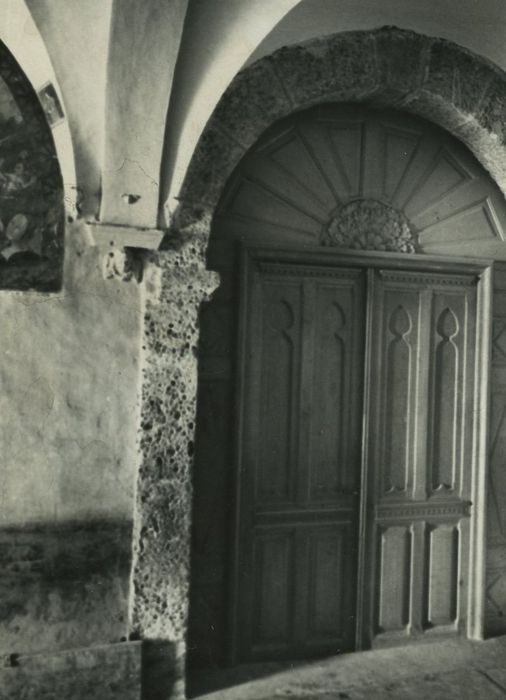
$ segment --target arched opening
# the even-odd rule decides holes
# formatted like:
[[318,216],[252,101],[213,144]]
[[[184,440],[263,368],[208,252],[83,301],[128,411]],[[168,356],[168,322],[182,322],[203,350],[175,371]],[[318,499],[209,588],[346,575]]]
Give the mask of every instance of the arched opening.
[[344,32],[311,40],[301,44],[284,47],[248,66],[236,76],[221,99],[199,141],[178,196],[179,206],[172,221],[182,233],[208,236],[210,223],[226,182],[241,159],[271,124],[295,111],[330,102],[358,102],[398,108],[430,120],[458,138],[491,174],[502,191],[506,192],[504,134],[500,115],[504,99],[505,73],[492,63],[452,42],[393,27],[385,27],[376,30]]
[[64,214],[62,177],[48,120],[60,121],[63,115],[53,87],[49,83],[41,93],[40,100],[15,59],[4,45],[0,45],[0,287],[6,289],[51,291],[59,289],[62,281],[64,239]]
[[[292,658],[453,634],[474,635],[483,624],[484,558],[480,543],[484,512],[485,444],[473,417],[486,403],[486,381],[487,291],[482,287],[487,258],[503,259],[506,221],[505,198],[486,171],[460,142],[435,125],[404,112],[352,104],[329,104],[293,114],[268,129],[236,167],[215,210],[208,252],[209,267],[221,273],[221,286],[202,313],[194,495],[189,651],[202,660],[220,663],[228,654],[240,660]],[[502,508],[491,497],[488,511],[489,531],[487,560],[497,561]],[[485,633],[497,633],[506,599],[489,600]],[[491,410],[495,444],[503,438],[500,399]],[[502,362],[497,348],[491,367],[495,395],[500,393]],[[505,479],[491,460],[495,498],[506,491]],[[502,266],[495,270],[495,300],[501,300]],[[492,563],[486,585],[503,575]]]
[[[240,71],[224,94],[200,138],[178,196],[178,204],[159,255],[162,277],[159,305],[149,302],[145,325],[147,360],[143,378],[141,457],[134,551],[138,554],[133,573],[132,619],[134,628],[142,635],[175,640],[184,658],[187,640],[187,610],[190,548],[189,525],[201,506],[191,511],[190,500],[196,408],[197,360],[192,350],[202,327],[205,345],[206,325],[214,327],[210,306],[197,322],[198,307],[216,285],[216,277],[205,268],[205,253],[215,212],[232,171],[272,124],[289,115],[324,103],[357,103],[395,108],[430,120],[465,144],[483,167],[489,171],[502,192],[506,191],[504,169],[506,151],[501,117],[506,83],[504,73],[484,58],[450,42],[389,26],[378,30],[347,32],[283,48]],[[504,526],[497,526],[495,542],[488,549],[487,630],[499,632],[503,629],[506,572]],[[205,631],[203,645],[195,644],[195,627],[189,641],[206,659],[219,659],[223,646],[210,638],[226,634],[221,621],[221,601],[209,604],[201,598],[204,613],[197,617]],[[205,410],[205,400],[201,398],[199,424],[206,415],[209,431],[218,431],[233,418],[232,398],[224,396],[217,379],[211,400],[216,407],[214,414]],[[499,303],[494,310],[498,336],[493,343],[498,369],[493,382],[497,407],[491,433],[502,423],[503,391],[499,364],[504,324]],[[500,430],[492,446],[497,456],[490,462],[497,502],[487,510],[492,521],[504,521]],[[229,314],[222,312],[222,329],[213,334],[216,374],[220,365],[220,348],[231,329]],[[208,591],[221,589],[222,569],[208,565],[204,584]],[[227,486],[222,476],[233,461],[229,456],[224,472],[205,470],[213,489]],[[483,256],[500,259],[505,243],[494,238],[495,251],[482,245]],[[229,532],[217,506],[212,527]],[[209,615],[222,627],[206,637]],[[214,490],[209,490],[205,507],[213,509],[212,497]],[[210,452],[201,463],[216,463]],[[220,540],[210,532],[206,545]],[[217,301],[228,283],[224,275]],[[169,388],[161,376],[171,377]],[[495,280],[500,279],[495,265]]]

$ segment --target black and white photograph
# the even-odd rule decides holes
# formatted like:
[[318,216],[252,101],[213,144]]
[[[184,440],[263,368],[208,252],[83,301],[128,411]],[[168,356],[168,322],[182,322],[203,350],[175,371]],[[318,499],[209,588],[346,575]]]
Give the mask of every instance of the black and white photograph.
[[0,700],[506,700],[506,0],[0,0]]

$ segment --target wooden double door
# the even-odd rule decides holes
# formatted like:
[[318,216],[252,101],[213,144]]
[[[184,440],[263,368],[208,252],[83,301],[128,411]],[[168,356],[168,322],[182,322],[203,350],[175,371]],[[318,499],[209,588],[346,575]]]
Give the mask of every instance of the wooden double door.
[[488,302],[482,266],[418,256],[357,255],[324,251],[286,252],[249,250],[244,253],[241,319],[237,490],[231,620],[232,659],[241,660],[308,657],[444,634],[466,633],[473,612],[471,527],[479,458],[478,415],[482,409],[487,363],[483,353],[483,326],[477,327],[477,309],[482,318]]

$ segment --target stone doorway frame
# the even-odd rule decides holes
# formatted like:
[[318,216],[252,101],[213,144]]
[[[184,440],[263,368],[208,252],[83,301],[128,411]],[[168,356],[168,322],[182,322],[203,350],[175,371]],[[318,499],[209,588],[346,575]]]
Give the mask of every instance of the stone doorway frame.
[[465,144],[493,177],[500,188],[506,193],[506,74],[490,62],[454,43],[387,26],[379,30],[346,32],[284,48],[256,62],[239,73],[224,94],[199,141],[180,193],[180,203],[160,250],[149,263],[159,272],[159,286],[147,297],[144,324],[144,366],[141,397],[140,458],[135,509],[130,627],[133,634],[147,640],[169,643],[170,655],[162,655],[160,663],[170,666],[178,692],[184,693],[184,662],[188,601],[191,510],[191,473],[196,410],[198,321],[199,306],[218,285],[218,276],[206,270],[205,255],[215,209],[231,173],[244,154],[274,122],[294,112],[325,102],[361,102],[408,111],[438,124]]

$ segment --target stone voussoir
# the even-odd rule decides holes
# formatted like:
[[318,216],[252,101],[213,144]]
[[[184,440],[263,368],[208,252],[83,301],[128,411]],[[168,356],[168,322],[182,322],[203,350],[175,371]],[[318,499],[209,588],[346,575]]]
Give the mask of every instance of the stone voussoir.
[[[468,125],[472,120],[481,137],[476,143],[463,139],[505,191],[502,162],[506,159],[506,129],[501,118],[506,109],[506,75],[490,62],[447,40],[430,38],[414,32],[393,27],[385,27],[377,30],[349,32],[311,40],[295,46],[284,47],[241,71],[224,94],[197,147],[182,189],[180,206],[173,219],[184,229],[208,237],[215,207],[229,177],[249,146],[275,121],[293,112],[326,102],[372,101],[386,107],[402,107],[413,113],[433,121],[461,139],[469,132]],[[478,145],[486,142],[496,146],[482,153]]]
[[271,62],[267,61],[258,61],[250,67],[240,72],[232,83],[224,98],[220,100],[213,115],[217,123],[239,143],[248,148],[254,144],[258,137],[259,130],[268,128],[271,124],[291,111],[292,105],[279,81]]
[[431,43],[429,38],[410,31],[400,30],[394,27],[386,27],[374,33],[376,56],[378,67],[378,93],[385,102],[392,104],[420,88],[423,82]]
[[444,40],[440,39],[432,42],[426,68],[422,89],[426,92],[431,94],[465,114],[479,115],[481,110],[481,103],[489,85],[495,77],[495,72],[489,64],[482,60],[478,61],[474,55],[462,48],[452,44]]

